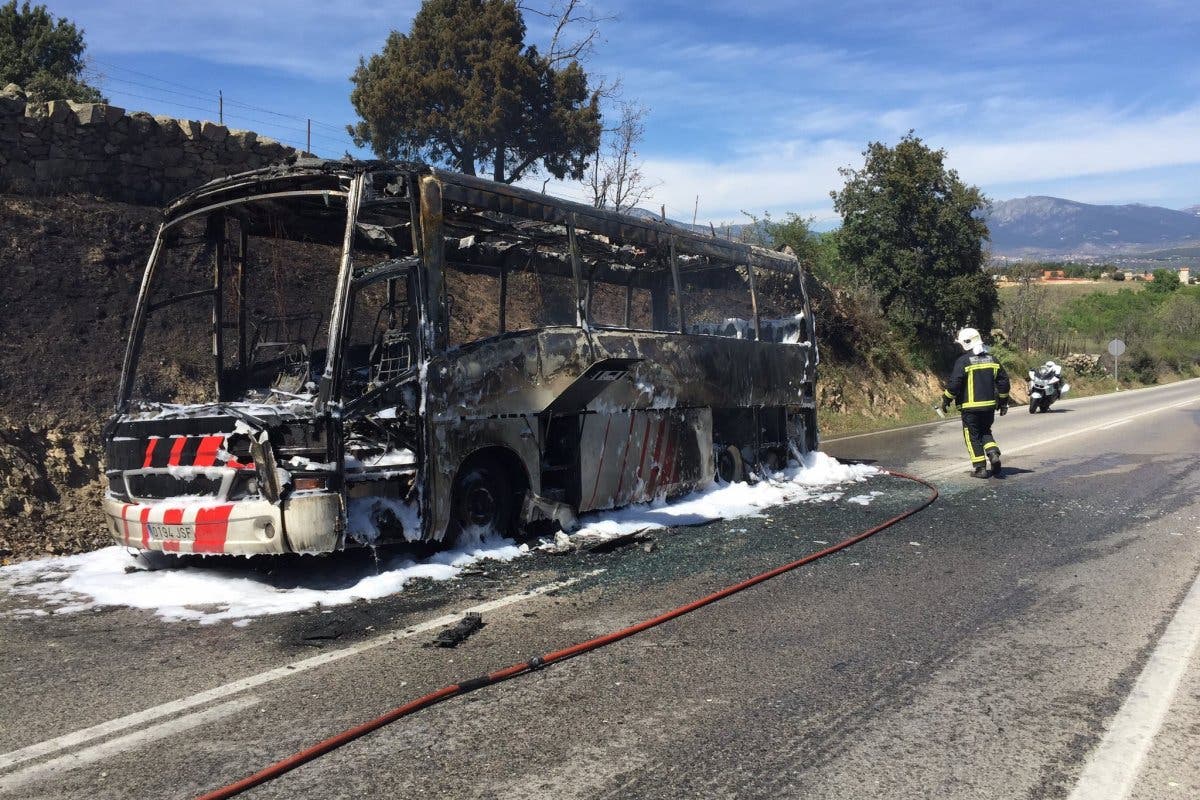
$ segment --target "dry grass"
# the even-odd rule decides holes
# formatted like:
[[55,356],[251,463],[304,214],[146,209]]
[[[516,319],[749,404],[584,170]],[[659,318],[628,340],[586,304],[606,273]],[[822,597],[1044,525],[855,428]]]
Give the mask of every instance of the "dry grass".
[[[1056,314],[1064,306],[1074,299],[1095,293],[1112,294],[1124,289],[1140,292],[1147,284],[1142,281],[1120,281],[1102,280],[1083,283],[1046,283],[1036,284],[1038,288],[1046,290],[1046,303],[1043,313]],[[1019,287],[1011,282],[997,285],[999,299],[1002,304],[1015,296]]]

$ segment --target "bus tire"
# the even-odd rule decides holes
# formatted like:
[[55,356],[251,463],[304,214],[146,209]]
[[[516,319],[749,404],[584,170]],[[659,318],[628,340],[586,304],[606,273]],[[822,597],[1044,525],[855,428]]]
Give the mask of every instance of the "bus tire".
[[451,522],[454,539],[458,538],[465,530],[482,529],[496,532],[506,536],[512,535],[517,511],[511,479],[494,459],[482,459],[466,465],[461,469],[456,477],[451,496]]
[[730,445],[718,451],[716,462],[717,475],[720,480],[726,483],[744,482],[746,478],[744,460],[738,447]]

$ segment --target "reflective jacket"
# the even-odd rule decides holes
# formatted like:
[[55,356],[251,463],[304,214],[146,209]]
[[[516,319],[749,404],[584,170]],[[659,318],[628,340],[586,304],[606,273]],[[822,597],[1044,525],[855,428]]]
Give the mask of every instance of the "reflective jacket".
[[952,400],[963,410],[996,408],[999,403],[1008,403],[1010,386],[1009,379],[1004,369],[990,353],[985,351],[979,354],[967,353],[959,357],[954,366],[944,395],[947,399]]

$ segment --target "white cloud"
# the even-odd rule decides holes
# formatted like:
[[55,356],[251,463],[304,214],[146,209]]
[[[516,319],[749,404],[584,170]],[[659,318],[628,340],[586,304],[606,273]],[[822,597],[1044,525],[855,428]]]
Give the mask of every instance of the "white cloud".
[[204,4],[164,3],[159,0],[124,0],[120,3],[99,3],[64,0],[54,5],[54,13],[70,17],[84,28],[90,53],[102,59],[105,55],[159,53],[188,56],[220,63],[268,68],[317,80],[345,80],[353,70],[360,54],[377,52],[392,28],[408,29],[420,0],[406,0],[385,7],[374,3],[331,3],[318,0],[210,0]]
[[948,147],[950,164],[959,170],[963,177],[975,183],[993,183],[1097,175],[1166,166],[1200,163],[1200,151],[1196,146],[1196,131],[1200,129],[1200,105],[1152,118],[1123,119],[1110,115],[1083,116],[1073,115],[1060,122],[1056,131],[1047,131],[1042,123],[1042,135],[1012,136],[990,141],[972,137],[955,146]]
[[[1016,126],[924,136],[927,145],[947,149],[949,166],[958,170],[964,181],[981,186],[997,199],[1032,193],[1031,187],[1053,185],[1070,198],[1098,202],[1151,202],[1174,196],[1169,179],[1129,176],[1131,172],[1167,167],[1200,166],[1200,153],[1195,146],[1195,131],[1200,129],[1200,105],[1156,117],[1128,119],[1109,112],[1071,112],[1055,118],[1043,114],[1028,125],[1034,134]],[[817,140],[761,140],[745,151],[730,150],[726,157],[675,157],[663,153],[647,155],[642,169],[650,181],[659,183],[652,206],[667,205],[668,216],[690,221],[697,194],[700,198],[701,222],[742,221],[742,210],[753,213],[794,211],[826,221],[836,219],[828,193],[844,185],[838,167],[862,165],[862,143],[844,138]],[[556,185],[551,191],[577,197],[572,187]],[[901,115],[918,119],[919,113],[897,111]],[[991,186],[1007,190],[996,196]]]

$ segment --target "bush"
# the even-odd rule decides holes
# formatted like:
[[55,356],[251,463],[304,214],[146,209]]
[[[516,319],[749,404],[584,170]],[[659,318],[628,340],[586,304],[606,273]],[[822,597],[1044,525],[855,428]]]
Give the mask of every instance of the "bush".
[[1129,347],[1120,361],[1120,371],[1127,376],[1132,376],[1145,385],[1157,383],[1160,364],[1159,359],[1153,355],[1143,346],[1138,343]]

